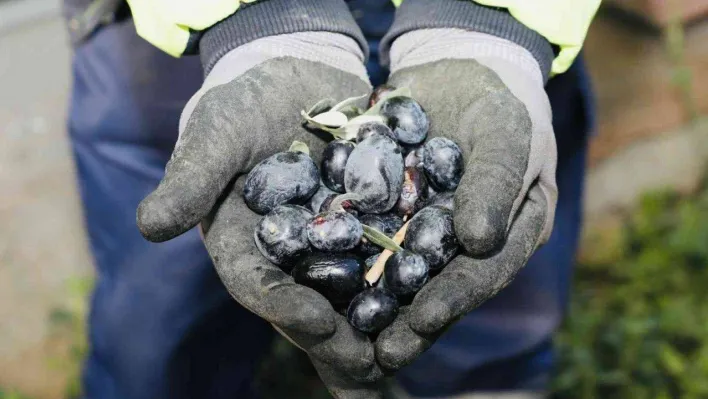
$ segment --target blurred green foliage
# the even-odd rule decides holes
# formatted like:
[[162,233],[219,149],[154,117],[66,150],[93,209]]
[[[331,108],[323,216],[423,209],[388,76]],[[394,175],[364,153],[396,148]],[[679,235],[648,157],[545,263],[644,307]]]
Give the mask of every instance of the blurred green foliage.
[[672,64],[671,73],[671,81],[680,96],[683,107],[690,120],[696,119],[699,115],[695,97],[693,93],[694,82],[693,75],[686,61],[685,31],[685,27],[681,20],[681,13],[682,7],[681,0],[669,0],[666,7],[669,11],[669,18],[663,32],[664,40],[668,61]]
[[4,390],[4,389],[0,387],[0,399],[32,399],[28,397],[19,393],[19,392],[12,390]]
[[670,193],[655,193],[644,196],[637,210],[629,216],[618,234],[602,241],[577,268],[568,318],[556,339],[558,354],[557,374],[553,386],[556,398],[708,398],[708,256],[708,191],[703,190],[698,194],[686,199]]
[[48,359],[48,366],[67,374],[67,383],[65,387],[63,397],[67,399],[75,399],[81,397],[81,375],[83,360],[87,354],[88,350],[86,319],[88,312],[88,303],[90,294],[93,288],[94,282],[93,278],[85,277],[70,279],[67,285],[67,300],[64,306],[53,309],[49,315],[50,334],[59,342],[63,342],[66,346],[60,355]]

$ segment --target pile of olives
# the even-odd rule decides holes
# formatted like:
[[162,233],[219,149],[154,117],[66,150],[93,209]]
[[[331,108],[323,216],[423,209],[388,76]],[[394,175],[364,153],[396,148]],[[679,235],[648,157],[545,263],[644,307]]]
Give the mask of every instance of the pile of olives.
[[419,290],[456,255],[460,247],[453,226],[453,195],[462,177],[463,157],[459,145],[445,138],[437,137],[426,141],[430,124],[427,114],[406,90],[383,86],[376,89],[369,99],[369,108],[365,112],[352,105],[358,98],[348,99],[336,105],[320,102],[303,115],[306,125],[332,133],[336,137],[325,148],[319,168],[309,155],[309,150],[303,143],[295,142],[289,151],[276,154],[258,163],[247,176],[243,193],[246,204],[255,212],[264,215],[254,231],[255,243],[264,257],[292,275],[295,282],[312,288],[327,298],[336,310],[346,315],[351,325],[364,333],[377,334],[395,319],[400,305],[408,304]]

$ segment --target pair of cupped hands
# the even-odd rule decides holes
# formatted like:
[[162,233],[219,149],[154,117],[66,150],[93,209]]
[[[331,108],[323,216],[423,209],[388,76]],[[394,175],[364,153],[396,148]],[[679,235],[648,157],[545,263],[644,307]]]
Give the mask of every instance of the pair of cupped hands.
[[[483,44],[475,34],[426,31],[409,33],[394,43],[391,54],[392,72],[388,83],[397,87],[409,87],[414,98],[423,106],[432,122],[428,139],[443,135],[462,147],[466,168],[455,197],[454,225],[464,250],[418,293],[410,306],[404,307],[396,320],[373,340],[352,328],[322,295],[307,287],[296,284],[290,276],[264,258],[256,248],[252,233],[261,217],[247,207],[242,196],[243,181],[251,168],[264,158],[287,149],[295,139],[307,143],[317,165],[327,140],[304,127],[300,112],[327,97],[337,101],[371,92],[363,61],[363,55],[353,40],[338,34],[312,32],[264,38],[236,48],[220,59],[209,73],[201,90],[187,103],[180,121],[180,136],[160,185],[138,206],[137,223],[144,237],[155,242],[169,240],[200,224],[208,252],[223,283],[236,301],[274,326],[283,335],[307,353],[330,392],[337,398],[378,398],[383,377],[416,360],[449,326],[505,287],[550,233],[556,200],[555,173],[556,154],[550,112],[540,72],[534,70],[533,57],[521,48],[511,48],[530,64],[522,68],[514,57],[474,57],[474,50]],[[451,54],[440,50],[447,42],[454,43],[470,40],[470,52],[460,51],[465,46],[454,45]]]

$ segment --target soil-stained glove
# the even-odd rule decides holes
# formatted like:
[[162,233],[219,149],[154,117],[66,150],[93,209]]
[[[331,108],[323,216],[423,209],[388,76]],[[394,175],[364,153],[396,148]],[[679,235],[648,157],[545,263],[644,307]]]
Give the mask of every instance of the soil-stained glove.
[[375,387],[382,374],[375,362],[374,347],[366,336],[354,330],[340,314],[336,313],[326,299],[310,288],[296,284],[290,276],[264,258],[256,248],[253,232],[260,217],[247,207],[242,197],[244,177],[254,165],[274,153],[287,150],[295,139],[307,143],[313,155],[321,154],[326,143],[303,127],[300,113],[325,97],[338,100],[370,93],[370,87],[363,62],[364,56],[358,44],[348,36],[325,32],[304,32],[261,38],[232,50],[221,58],[210,72],[202,87],[186,105],[180,121],[180,137],[160,186],[140,204],[137,214],[138,225],[145,238],[156,242],[168,240],[183,233],[203,221],[205,243],[221,279],[230,293],[240,304],[271,323],[297,345],[308,353],[331,392],[338,398],[376,398],[379,394]]
[[464,250],[419,292],[409,308],[376,339],[377,358],[383,367],[394,370],[409,364],[441,335],[447,327],[508,285],[538,247],[548,239],[552,228],[557,195],[555,172],[557,157],[549,102],[544,89],[543,75],[536,60],[527,50],[511,42],[490,35],[454,29],[431,29],[409,32],[397,38],[391,48],[392,86],[411,88],[413,97],[426,109],[431,121],[430,137],[447,137],[461,146],[466,164],[464,175],[455,195],[454,225]]

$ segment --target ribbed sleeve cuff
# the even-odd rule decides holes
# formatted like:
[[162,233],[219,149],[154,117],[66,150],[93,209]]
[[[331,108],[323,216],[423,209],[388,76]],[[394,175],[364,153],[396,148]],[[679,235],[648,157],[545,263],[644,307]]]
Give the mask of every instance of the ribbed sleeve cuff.
[[449,28],[454,28],[489,34],[511,41],[527,49],[538,62],[545,82],[548,77],[554,57],[553,50],[550,43],[543,37],[514,18],[504,9],[483,6],[469,0],[465,1],[457,0],[405,0],[397,10],[394,22],[390,30],[382,40],[380,49],[382,62],[388,66],[390,46],[396,38],[408,32],[420,29]]
[[208,29],[201,37],[199,44],[199,50],[205,76],[218,60],[232,49],[257,39],[269,36],[308,31],[321,31],[344,34],[353,38],[358,43],[365,55],[368,55],[368,47],[363,35],[346,4],[343,0],[263,0],[258,2],[242,5],[237,12]]

